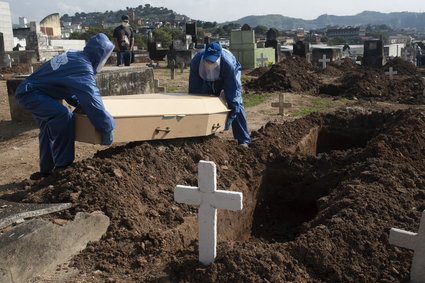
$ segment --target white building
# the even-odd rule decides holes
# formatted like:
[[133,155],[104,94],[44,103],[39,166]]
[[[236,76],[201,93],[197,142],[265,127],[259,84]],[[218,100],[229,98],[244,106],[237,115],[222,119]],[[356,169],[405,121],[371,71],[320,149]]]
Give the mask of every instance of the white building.
[[29,27],[29,24],[26,17],[19,17],[19,27],[21,28],[25,28]]
[[[14,40],[13,37],[12,22],[10,8],[9,3],[5,2],[0,2],[0,31],[3,35],[4,47],[5,51],[12,51],[13,47]],[[0,43],[1,46],[3,44],[1,43]]]

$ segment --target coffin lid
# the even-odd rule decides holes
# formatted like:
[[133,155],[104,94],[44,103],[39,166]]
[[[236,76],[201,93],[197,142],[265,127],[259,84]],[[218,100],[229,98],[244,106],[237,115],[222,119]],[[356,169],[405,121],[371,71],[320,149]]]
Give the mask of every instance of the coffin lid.
[[228,112],[229,110],[226,105],[224,98],[222,97],[202,95],[182,93],[156,93],[154,94],[126,95],[124,96],[110,96],[102,97],[106,109],[114,118],[127,117],[153,116],[176,115],[195,115],[210,114]]

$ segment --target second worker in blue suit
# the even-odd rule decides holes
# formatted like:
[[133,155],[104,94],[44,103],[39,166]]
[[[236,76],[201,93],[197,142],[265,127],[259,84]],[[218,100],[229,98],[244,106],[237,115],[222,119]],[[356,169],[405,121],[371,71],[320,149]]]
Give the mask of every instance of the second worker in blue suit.
[[20,85],[16,92],[16,98],[21,105],[32,113],[38,123],[40,129],[39,140],[40,162],[40,175],[49,175],[53,169],[68,166],[74,161],[74,128],[73,113],[59,101],[63,99],[73,106],[82,108],[95,128],[102,133],[102,144],[107,145],[111,144],[113,139],[113,130],[115,126],[112,116],[105,110],[96,81],[95,75],[102,69],[115,47],[105,34],[98,34],[90,38],[83,51],[68,51],[53,58],[41,66]]
[[233,134],[239,145],[247,146],[251,141],[248,130],[241,92],[242,88],[241,79],[241,65],[230,51],[223,49],[218,42],[214,42],[207,45],[205,49],[197,53],[191,61],[189,83],[189,93],[196,94],[211,94],[219,96],[223,89],[228,106],[231,111],[226,122],[225,131],[232,127]]

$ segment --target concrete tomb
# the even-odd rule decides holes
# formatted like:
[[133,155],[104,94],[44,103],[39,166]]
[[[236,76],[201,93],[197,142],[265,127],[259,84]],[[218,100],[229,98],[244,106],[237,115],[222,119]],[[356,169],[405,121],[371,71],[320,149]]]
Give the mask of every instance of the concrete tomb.
[[199,206],[198,220],[199,230],[199,260],[204,266],[214,262],[216,256],[217,238],[217,209],[226,209],[234,211],[242,210],[243,206],[243,197],[242,193],[221,190],[217,190],[216,171],[216,166],[214,162],[204,161],[201,160],[198,165],[198,187],[183,186],[179,185],[175,187],[174,198],[176,202]]
[[[114,142],[124,142],[148,140],[190,137],[210,135],[223,130],[227,116],[229,111],[226,105],[224,98],[220,97],[205,95],[196,95],[168,93],[163,94],[148,94],[136,95],[103,97],[103,103],[110,114],[114,117],[116,125],[114,132]],[[101,142],[101,133],[97,131],[90,122],[85,114],[75,113],[75,137],[77,141],[98,144]]]
[[312,47],[311,61],[312,63],[321,68],[326,68],[328,62],[333,62],[342,58],[342,52],[340,48],[338,47],[314,47],[313,49]]
[[384,48],[383,41],[381,40],[366,40],[364,43],[364,51],[362,61],[362,65],[367,66],[381,68],[386,62],[384,54]]
[[393,67],[389,67],[389,71],[384,73],[387,75],[389,75],[391,82],[393,79],[393,75],[396,75],[397,73],[397,71],[393,71]]
[[322,69],[325,69],[326,67],[326,63],[331,61],[329,60],[331,59],[327,59],[326,57],[326,54],[324,54],[322,58],[318,60],[320,64],[321,62],[322,64]]
[[109,218],[100,212],[94,212],[90,214],[86,213],[77,213],[73,221],[60,221],[60,225],[39,219],[33,219],[13,227],[0,231],[0,276],[0,282],[4,283],[27,282],[37,276],[45,273],[54,271],[58,265],[65,263],[72,257],[85,248],[88,242],[99,240],[106,231],[109,225]]
[[304,57],[308,59],[310,51],[310,47],[309,43],[305,43],[301,41],[297,41],[294,45],[293,43],[293,55],[298,55],[296,56]]
[[0,199],[0,229],[21,221],[28,218],[34,217],[51,213],[56,212],[70,208],[73,204],[69,203],[45,204],[23,203],[17,203],[5,201]]
[[268,66],[267,65],[267,63],[266,63],[268,60],[268,58],[264,58],[263,56],[264,56],[262,52],[260,55],[260,58],[257,58],[256,61],[259,62],[259,66],[262,67]]
[[284,94],[280,93],[279,96],[279,102],[274,102],[270,105],[273,107],[279,107],[279,115],[284,116],[284,109],[287,108],[291,108],[292,106],[292,104],[291,103],[287,103],[285,102],[285,98]]
[[422,214],[418,233],[415,233],[407,231],[394,228],[390,229],[389,242],[390,244],[409,249],[414,250],[413,259],[411,269],[410,278],[410,282],[415,283],[420,283],[425,282],[425,210]]
[[270,47],[266,48],[258,48],[255,39],[255,30],[241,30],[239,31],[232,31],[231,33],[230,50],[239,62],[240,62],[243,69],[250,69],[259,67],[264,66],[264,62],[262,58],[268,58],[267,62],[271,64],[275,64],[275,49]]

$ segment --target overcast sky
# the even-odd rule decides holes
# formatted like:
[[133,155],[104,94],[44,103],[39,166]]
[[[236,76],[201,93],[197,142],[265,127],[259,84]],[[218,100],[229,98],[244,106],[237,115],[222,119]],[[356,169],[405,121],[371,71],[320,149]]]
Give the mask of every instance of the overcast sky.
[[250,15],[256,15],[279,14],[286,16],[307,19],[316,19],[320,14],[343,15],[353,15],[366,10],[384,12],[384,13],[405,11],[414,12],[425,12],[425,7],[424,0],[358,0],[354,1],[334,0],[304,0],[299,1],[289,0],[189,0],[151,0],[146,2],[129,0],[116,1],[106,0],[71,0],[63,1],[41,0],[25,1],[27,0],[0,0],[2,2],[9,2],[11,9],[13,23],[18,23],[18,17],[26,16],[29,21],[39,21],[49,14],[55,13],[72,15],[76,12],[103,12],[107,10],[114,10],[125,9],[125,7],[136,7],[140,5],[150,4],[157,7],[165,7],[171,9],[180,14],[186,15],[192,18],[207,21],[214,21],[221,22],[235,20]]

